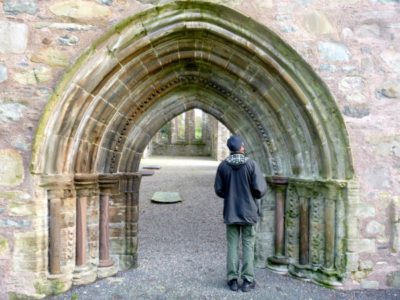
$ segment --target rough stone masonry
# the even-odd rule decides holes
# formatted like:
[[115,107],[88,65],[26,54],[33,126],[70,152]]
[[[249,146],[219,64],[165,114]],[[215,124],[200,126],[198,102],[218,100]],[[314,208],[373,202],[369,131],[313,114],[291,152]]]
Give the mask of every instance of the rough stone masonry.
[[[347,130],[355,177],[345,190],[344,206],[336,220],[343,218],[346,260],[343,284],[346,289],[400,287],[400,120],[400,4],[398,0],[334,0],[330,2],[311,0],[280,1],[276,0],[209,0],[217,15],[226,11],[218,4],[225,5],[267,28],[297,52],[301,59],[292,60],[292,68],[305,63],[322,81],[321,90],[326,88],[332,95]],[[47,272],[49,262],[47,257],[49,233],[42,230],[50,225],[48,199],[61,199],[61,212],[55,205],[53,210],[65,223],[59,224],[63,234],[75,242],[76,199],[87,199],[89,233],[95,232],[95,226],[99,226],[99,200],[114,196],[122,202],[123,192],[102,187],[100,181],[94,182],[90,194],[85,194],[77,187],[81,183],[87,187],[89,181],[80,182],[77,178],[70,180],[80,183],[75,186],[64,185],[56,192],[63,192],[55,198],[42,187],[32,165],[35,143],[40,144],[43,131],[48,140],[51,135],[40,120],[57,111],[57,107],[51,105],[50,100],[77,88],[81,94],[91,94],[74,82],[67,83],[67,74],[80,74],[88,69],[80,63],[95,52],[102,41],[113,42],[108,40],[111,27],[116,32],[123,31],[130,17],[156,7],[162,7],[171,1],[112,0],[108,1],[66,1],[5,0],[0,3],[0,263],[0,299],[27,295],[38,298],[65,290],[72,278],[54,279]],[[110,208],[111,222],[121,224],[119,212],[135,214],[135,205],[118,209],[118,205]],[[100,247],[94,235],[89,237],[88,259],[94,264],[100,263],[95,251]],[[121,258],[127,250],[121,246],[124,242],[115,238],[109,253]],[[272,231],[259,235],[260,247],[273,239]],[[204,30],[195,46],[205,51],[212,51],[210,44],[201,47],[201,38],[208,38]],[[89,125],[100,130],[108,125],[97,120]],[[136,243],[134,234],[129,236],[130,248],[134,254]],[[99,83],[104,77],[100,68],[96,76],[89,79]],[[278,78],[264,93],[272,93],[274,85],[289,78]],[[200,23],[203,3],[199,1],[186,1],[200,3],[193,15],[199,14]],[[116,108],[109,99],[104,115]],[[74,250],[59,261],[73,261]],[[111,235],[125,234],[125,229],[116,227]],[[222,118],[209,104],[203,108]],[[324,102],[325,93],[321,92],[322,98],[315,97],[313,103]],[[312,108],[304,106],[304,115],[313,115]],[[318,228],[319,224],[311,215],[311,228]],[[277,65],[270,65],[271,75],[281,68]],[[257,84],[256,70],[248,81]],[[65,275],[76,266],[65,264]],[[235,106],[225,107],[228,113],[235,114]],[[275,208],[270,208],[268,215],[273,221]],[[108,73],[110,79],[118,71],[117,67]],[[188,64],[186,71],[201,70]],[[233,51],[231,59],[236,62],[240,60]],[[120,152],[113,143],[116,160]],[[258,70],[255,61],[248,69]],[[309,85],[314,88],[315,79],[310,78]],[[330,120],[330,115],[322,115],[320,119]],[[108,56],[113,58],[113,49],[108,49]],[[229,79],[221,75],[220,84]],[[136,28],[129,24],[133,37]],[[170,13],[171,20],[176,17],[177,13]],[[134,221],[128,231],[134,232]],[[167,121],[159,119],[160,127]],[[259,257],[266,264],[264,254]],[[231,89],[239,96],[240,90]],[[58,143],[68,142],[54,138]],[[245,126],[237,130],[249,130]],[[65,162],[73,159],[65,156]],[[103,165],[111,165],[112,159]],[[82,158],[81,165],[88,163]],[[176,94],[179,99],[185,94]],[[315,130],[323,128],[321,123]],[[264,253],[273,254],[271,249]],[[119,61],[120,68],[125,61]],[[333,141],[323,141],[322,145]],[[68,245],[72,250],[75,244]]]

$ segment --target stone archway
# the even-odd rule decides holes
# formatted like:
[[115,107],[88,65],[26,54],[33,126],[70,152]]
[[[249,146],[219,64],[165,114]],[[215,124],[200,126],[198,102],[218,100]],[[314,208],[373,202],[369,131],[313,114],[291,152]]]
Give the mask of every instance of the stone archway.
[[[350,198],[346,188],[354,177],[349,143],[343,120],[334,100],[325,85],[298,54],[270,30],[227,7],[208,3],[179,1],[150,9],[119,23],[87,50],[61,81],[46,109],[36,136],[32,166],[32,172],[37,183],[37,201],[48,211],[49,223],[42,226],[43,244],[49,244],[36,255],[44,261],[39,281],[47,293],[68,289],[71,284],[87,283],[135,265],[137,250],[137,207],[140,176],[137,172],[142,153],[149,140],[165,122],[191,108],[199,108],[214,116],[231,130],[244,136],[254,158],[259,161],[272,190],[262,203],[264,216],[259,229],[256,254],[260,264],[281,272],[331,285],[339,284],[345,273],[346,205]],[[277,231],[271,232],[262,225],[275,217]],[[269,247],[271,236],[275,236],[275,247]]]

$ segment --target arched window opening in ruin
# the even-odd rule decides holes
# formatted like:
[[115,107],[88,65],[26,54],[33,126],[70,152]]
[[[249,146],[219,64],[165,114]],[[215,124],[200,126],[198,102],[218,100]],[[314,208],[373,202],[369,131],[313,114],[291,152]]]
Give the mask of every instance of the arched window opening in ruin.
[[186,126],[186,122],[187,118],[186,117],[186,113],[184,113],[176,117],[177,135],[177,141],[181,142],[184,141],[185,141],[187,133]]
[[[269,185],[269,192],[262,200],[260,206],[263,214],[257,234],[256,258],[260,265],[284,273],[332,286],[340,285],[346,275],[347,237],[347,205],[357,199],[349,141],[340,111],[326,86],[300,55],[270,30],[234,10],[210,3],[180,1],[147,10],[118,24],[87,51],[63,78],[47,107],[36,136],[32,166],[38,204],[48,216],[49,223],[41,224],[37,232],[40,248],[35,254],[42,267],[36,276],[50,291],[61,282],[64,290],[75,284],[89,283],[135,266],[138,258],[138,206],[141,176],[138,171],[143,152],[153,136],[170,120],[195,108],[202,110],[227,126],[229,131],[244,136],[250,156],[258,161]],[[187,137],[187,131],[180,131],[179,137]],[[179,126],[189,119],[181,117]],[[276,220],[276,226],[271,226],[271,220]]]
[[[226,146],[226,141],[230,132],[224,125],[211,115],[204,112],[200,109],[193,109],[183,113],[164,124],[151,140],[147,146],[143,156],[147,157],[156,155],[161,156],[194,156],[211,157],[217,160],[223,160],[228,154]],[[175,138],[179,135],[180,129],[185,133],[184,138],[180,139]],[[187,122],[179,122],[183,116]]]
[[203,130],[207,123],[204,117],[203,112],[204,111],[197,109],[194,110],[195,120],[194,118],[195,126],[195,141],[201,141],[203,137]]

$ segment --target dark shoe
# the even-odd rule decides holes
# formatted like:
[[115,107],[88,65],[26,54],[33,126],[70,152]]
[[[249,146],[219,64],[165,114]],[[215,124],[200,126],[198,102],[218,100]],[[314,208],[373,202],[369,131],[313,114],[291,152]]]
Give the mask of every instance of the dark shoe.
[[250,282],[246,280],[244,280],[242,286],[242,291],[244,292],[248,292],[252,289],[254,289],[256,284],[255,281],[251,282]]
[[239,288],[237,279],[233,279],[229,281],[228,280],[228,285],[232,291],[238,291]]

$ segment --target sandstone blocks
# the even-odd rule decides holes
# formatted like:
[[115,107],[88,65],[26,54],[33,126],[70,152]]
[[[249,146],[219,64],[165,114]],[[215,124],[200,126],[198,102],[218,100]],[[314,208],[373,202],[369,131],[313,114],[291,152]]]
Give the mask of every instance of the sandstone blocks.
[[350,57],[349,51],[348,50],[346,46],[342,44],[333,42],[319,42],[318,45],[318,50],[322,60],[324,60],[330,62],[345,62],[349,61]]
[[103,5],[98,4],[94,2],[86,1],[61,1],[53,4],[49,7],[50,11],[54,14],[58,16],[64,17],[68,17],[74,19],[85,19],[85,20],[97,18],[103,18],[108,17],[111,13],[110,9]]
[[25,24],[13,22],[4,21],[0,21],[0,37],[1,35],[0,44],[0,53],[24,53],[27,47],[28,41],[28,26]]
[[21,156],[18,152],[11,149],[0,149],[0,186],[16,186],[22,183],[24,176],[24,172],[23,161]]
[[36,0],[5,0],[3,6],[5,7],[3,8],[6,13],[15,15],[23,13],[31,14],[32,15],[36,13],[38,9]]
[[6,81],[8,78],[8,73],[7,68],[4,64],[0,64],[0,83]]

